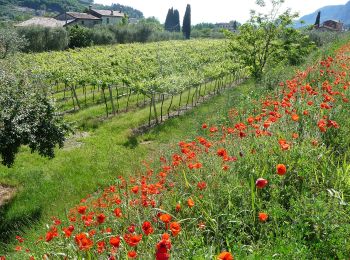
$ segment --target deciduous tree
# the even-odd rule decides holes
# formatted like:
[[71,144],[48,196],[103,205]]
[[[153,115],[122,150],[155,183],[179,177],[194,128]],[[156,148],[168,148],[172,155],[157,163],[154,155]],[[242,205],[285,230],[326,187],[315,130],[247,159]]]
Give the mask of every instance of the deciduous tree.
[[15,157],[18,152],[21,145],[28,145],[32,152],[37,151],[40,155],[52,158],[54,157],[54,149],[57,144],[61,148],[65,139],[65,134],[68,129],[67,125],[62,121],[62,117],[58,115],[53,104],[47,96],[44,89],[30,84],[28,80],[22,76],[16,77],[3,70],[0,70],[0,155],[2,164],[9,167],[14,163]]

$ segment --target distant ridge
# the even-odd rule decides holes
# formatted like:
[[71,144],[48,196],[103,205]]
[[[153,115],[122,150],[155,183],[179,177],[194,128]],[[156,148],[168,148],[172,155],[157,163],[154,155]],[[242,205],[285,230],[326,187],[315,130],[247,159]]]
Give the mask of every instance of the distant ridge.
[[332,5],[323,7],[310,14],[304,16],[300,18],[296,24],[296,26],[300,26],[300,21],[304,21],[306,26],[307,25],[311,25],[315,23],[316,18],[318,11],[321,11],[321,23],[326,20],[339,20],[343,23],[347,25],[350,25],[350,1],[344,5]]

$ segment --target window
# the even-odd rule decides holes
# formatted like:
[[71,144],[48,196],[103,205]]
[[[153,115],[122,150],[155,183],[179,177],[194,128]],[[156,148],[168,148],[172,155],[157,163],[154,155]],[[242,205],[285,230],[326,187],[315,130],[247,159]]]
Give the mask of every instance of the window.
[[106,23],[109,24],[109,19],[108,17]]

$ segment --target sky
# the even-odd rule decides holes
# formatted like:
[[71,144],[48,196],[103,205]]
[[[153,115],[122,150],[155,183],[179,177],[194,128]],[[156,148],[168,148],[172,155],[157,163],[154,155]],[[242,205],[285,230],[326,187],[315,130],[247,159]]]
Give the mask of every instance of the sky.
[[[174,7],[174,9],[178,9],[180,13],[180,22],[182,20],[187,4],[191,4],[192,20],[192,24],[195,24],[203,22],[209,22],[213,23],[222,22],[228,22],[232,20],[236,20],[243,23],[249,19],[250,10],[256,9],[255,0],[217,0],[213,1],[195,0],[96,0],[93,2],[111,6],[112,3],[118,3],[123,5],[127,5],[142,11],[145,17],[155,16],[161,23],[164,23],[167,12],[169,8]],[[286,0],[282,8],[291,8],[301,16],[314,12],[319,8],[328,5],[344,4],[350,0]]]

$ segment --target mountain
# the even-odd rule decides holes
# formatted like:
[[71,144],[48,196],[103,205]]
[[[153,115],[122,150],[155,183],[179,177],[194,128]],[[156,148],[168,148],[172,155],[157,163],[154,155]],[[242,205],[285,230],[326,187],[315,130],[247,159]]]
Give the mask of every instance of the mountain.
[[311,25],[315,23],[316,18],[318,11],[321,11],[321,23],[326,20],[339,20],[345,24],[348,25],[350,24],[350,1],[344,5],[336,5],[326,6],[319,9],[315,11],[316,12],[304,16],[299,19],[299,23],[300,25],[300,21],[304,21],[306,25]]
[[52,16],[56,14],[62,13],[66,11],[74,11],[81,12],[85,10],[90,4],[93,5],[93,8],[100,9],[108,9],[121,11],[125,13],[132,18],[143,18],[143,13],[140,11],[131,7],[118,4],[114,4],[111,6],[106,6],[98,4],[94,4],[92,0],[0,0],[0,20],[22,20],[27,19],[32,16],[38,15],[43,16]]

